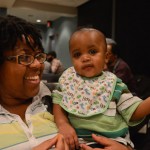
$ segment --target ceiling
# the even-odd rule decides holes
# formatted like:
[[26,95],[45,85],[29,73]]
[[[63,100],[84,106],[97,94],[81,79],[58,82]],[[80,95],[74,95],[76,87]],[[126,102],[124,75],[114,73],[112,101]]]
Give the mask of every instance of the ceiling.
[[25,19],[35,24],[37,19],[39,19],[42,21],[38,24],[46,24],[48,20],[53,21],[56,19],[58,19],[60,17],[73,17],[77,16],[77,7],[85,3],[90,0],[0,0],[0,7],[3,8],[7,8],[7,14],[14,15]]

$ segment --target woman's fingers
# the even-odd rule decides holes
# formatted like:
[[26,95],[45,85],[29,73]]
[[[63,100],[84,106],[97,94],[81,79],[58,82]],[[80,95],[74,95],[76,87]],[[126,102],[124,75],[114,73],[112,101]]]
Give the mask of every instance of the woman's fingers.
[[112,140],[109,139],[105,137],[101,136],[97,136],[94,134],[92,134],[92,138],[98,143],[99,143],[105,147],[106,146],[110,146],[112,144]]
[[60,134],[58,134],[58,135],[51,139],[45,141],[40,144],[32,149],[33,150],[47,150],[53,147],[56,149],[54,150],[69,150],[69,148],[67,144],[64,139],[64,137]]
[[32,149],[33,150],[49,150],[47,149],[52,148],[53,144],[54,146],[57,141],[57,136],[53,138],[45,141],[40,144]]

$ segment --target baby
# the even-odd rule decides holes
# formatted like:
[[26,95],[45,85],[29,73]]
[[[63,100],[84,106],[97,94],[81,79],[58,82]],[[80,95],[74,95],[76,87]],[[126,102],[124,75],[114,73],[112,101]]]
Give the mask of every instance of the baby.
[[83,28],[73,33],[70,39],[69,44],[70,53],[73,65],[73,67],[68,68],[62,75],[59,80],[60,87],[53,92],[53,99],[54,107],[53,111],[55,118],[55,120],[59,130],[59,132],[63,134],[67,142],[70,146],[70,149],[74,149],[79,147],[79,142],[78,138],[81,138],[89,142],[91,141],[91,134],[94,133],[98,135],[102,135],[113,139],[119,142],[124,144],[134,146],[130,140],[128,132],[128,125],[133,126],[138,124],[142,121],[144,117],[150,113],[150,97],[144,100],[132,95],[127,86],[123,83],[121,79],[117,78],[113,73],[107,71],[103,71],[106,59],[106,44],[105,37],[103,33],[95,29],[91,28]]

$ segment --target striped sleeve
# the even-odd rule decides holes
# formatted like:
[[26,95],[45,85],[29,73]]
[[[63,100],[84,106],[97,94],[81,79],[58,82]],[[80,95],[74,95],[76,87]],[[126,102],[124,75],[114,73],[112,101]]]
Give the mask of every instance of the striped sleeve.
[[130,119],[132,115],[136,109],[142,101],[143,100],[136,96],[133,96],[131,92],[128,89],[126,85],[127,84],[125,84],[119,79],[118,78],[116,85],[115,91],[114,92],[113,99],[116,101],[117,105],[117,110],[122,116],[127,123],[128,125],[133,126],[139,124],[143,119],[139,121],[135,122],[130,122]]

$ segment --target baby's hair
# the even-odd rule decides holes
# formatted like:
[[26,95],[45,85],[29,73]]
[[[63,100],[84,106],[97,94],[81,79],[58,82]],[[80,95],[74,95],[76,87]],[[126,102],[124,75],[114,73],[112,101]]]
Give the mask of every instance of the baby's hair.
[[84,31],[82,32],[86,31],[90,31],[88,32],[93,31],[97,33],[102,37],[103,37],[103,38],[106,46],[106,38],[104,34],[102,34],[104,33],[99,30],[91,27],[83,27],[79,28],[74,32],[73,33],[71,36],[71,37],[69,41],[69,44],[72,38],[76,33]]
[[94,28],[90,27],[81,27],[77,29],[74,33],[80,31],[96,31],[102,33],[102,32]]
[[[0,16],[0,55],[1,59],[2,59],[4,51],[14,49],[17,41],[19,38],[22,42],[23,40],[22,36],[23,37],[24,37],[27,44],[30,47],[34,50],[35,45],[36,46],[43,51],[44,51],[43,48],[41,41],[42,38],[39,30],[32,24],[23,19],[14,16],[8,15],[6,16]],[[31,42],[30,38],[32,38],[34,42],[34,44],[32,43]]]
[[71,37],[78,32],[87,31],[94,31],[100,34],[101,34],[101,37],[102,35],[105,39],[105,35],[99,30],[91,27],[79,27],[78,29],[77,27],[77,31],[76,29],[71,36]]

